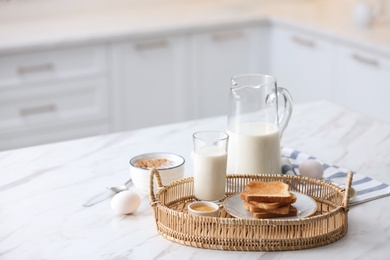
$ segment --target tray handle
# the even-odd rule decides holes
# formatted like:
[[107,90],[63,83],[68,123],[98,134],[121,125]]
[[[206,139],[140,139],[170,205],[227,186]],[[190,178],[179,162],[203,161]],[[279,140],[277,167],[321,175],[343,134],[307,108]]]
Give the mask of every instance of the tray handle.
[[151,206],[155,206],[157,204],[157,200],[154,193],[154,176],[157,182],[157,187],[158,189],[163,188],[163,183],[162,185],[161,177],[159,172],[156,168],[152,168],[149,173],[149,194],[150,202]]
[[345,191],[343,201],[343,206],[345,211],[347,212],[349,210],[349,206],[350,190],[352,182],[353,174],[351,171],[349,173],[348,171],[347,178],[345,187]]

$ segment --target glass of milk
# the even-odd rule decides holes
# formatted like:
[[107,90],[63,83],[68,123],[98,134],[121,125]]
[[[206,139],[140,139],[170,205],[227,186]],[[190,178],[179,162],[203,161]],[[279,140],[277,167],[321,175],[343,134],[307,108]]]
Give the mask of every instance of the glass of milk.
[[280,140],[282,132],[286,128],[292,112],[292,98],[289,92],[285,89],[277,86],[277,82],[274,76],[258,74],[235,75],[232,79],[230,91],[228,122],[229,147],[228,152],[229,156],[227,170],[227,174],[281,174],[281,163]]
[[198,200],[211,201],[218,201],[224,198],[225,194],[227,158],[227,152],[229,136],[226,133],[217,131],[201,131],[193,134],[193,138],[194,146],[192,155],[194,167],[194,195]]

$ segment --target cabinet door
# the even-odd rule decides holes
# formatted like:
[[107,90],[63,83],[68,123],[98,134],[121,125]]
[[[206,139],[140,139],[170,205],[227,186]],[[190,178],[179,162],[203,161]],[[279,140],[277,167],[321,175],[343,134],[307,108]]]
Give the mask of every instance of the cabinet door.
[[186,38],[184,37],[168,37],[127,42],[115,44],[112,49],[113,53],[113,78],[116,91],[116,99],[120,102],[113,108],[117,117],[116,124],[116,129],[132,129],[174,122],[185,119],[186,115],[185,104],[185,91],[189,86],[185,84],[186,72],[185,53],[186,55]]
[[0,150],[17,148],[21,147],[85,137],[93,135],[104,134],[110,132],[110,120],[109,116],[107,95],[108,91],[106,78],[103,76],[95,76],[95,78],[75,79],[66,81],[35,84],[30,84],[26,86],[22,86],[0,89]]
[[338,47],[337,64],[337,87],[336,96],[339,103],[359,112],[384,121],[390,124],[390,104],[387,99],[390,95],[389,81],[390,83],[390,57],[381,56],[354,48],[342,46]]
[[255,73],[265,73],[267,58],[266,45],[267,37],[266,39],[267,28],[259,27],[247,28],[241,28],[194,34],[192,38],[193,49],[192,56],[192,82],[194,91],[193,100],[193,114],[196,118],[209,116],[222,115],[227,114],[228,110],[228,100],[231,77],[238,74]]
[[313,35],[287,28],[274,27],[271,32],[271,55],[270,59],[271,63],[271,72],[273,76],[277,78],[279,86],[287,88],[292,95],[294,102],[304,102],[319,99],[330,99],[332,92],[333,62],[334,49],[332,43]]

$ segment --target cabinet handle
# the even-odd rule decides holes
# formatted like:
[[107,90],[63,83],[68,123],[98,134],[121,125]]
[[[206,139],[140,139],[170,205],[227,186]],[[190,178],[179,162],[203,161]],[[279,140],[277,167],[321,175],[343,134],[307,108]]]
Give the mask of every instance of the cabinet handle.
[[371,66],[378,67],[379,67],[380,64],[378,60],[369,58],[367,57],[365,57],[356,53],[354,53],[353,55],[352,53],[352,58],[357,61],[361,63],[363,63]]
[[212,40],[217,42],[226,41],[234,40],[244,38],[245,35],[244,32],[240,31],[235,31],[233,32],[215,33],[211,36]]
[[47,63],[43,64],[39,64],[30,66],[23,66],[18,68],[18,73],[21,75],[27,74],[34,73],[42,72],[51,71],[54,69],[54,65],[51,63]]
[[47,104],[49,105],[45,105],[34,107],[26,108],[22,108],[19,112],[21,116],[28,116],[38,114],[53,112],[57,110],[57,107],[53,104]]
[[143,42],[135,43],[134,45],[135,49],[136,49],[139,51],[143,51],[155,49],[159,49],[164,48],[168,46],[168,42],[165,40],[161,40],[157,41]]
[[316,43],[314,41],[300,37],[295,35],[296,36],[292,36],[292,40],[296,43],[304,46],[313,48],[316,47]]

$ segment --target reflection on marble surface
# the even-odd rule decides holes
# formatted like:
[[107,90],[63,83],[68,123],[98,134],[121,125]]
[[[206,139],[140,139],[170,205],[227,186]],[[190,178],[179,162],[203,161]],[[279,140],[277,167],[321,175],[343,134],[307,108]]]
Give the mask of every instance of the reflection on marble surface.
[[[226,117],[217,117],[89,138],[8,151],[0,152],[0,258],[9,259],[119,259],[170,259],[174,258],[187,259],[198,259],[203,257],[221,259],[257,259],[263,256],[271,258],[311,259],[356,258],[384,259],[389,256],[388,237],[390,226],[390,207],[385,207],[390,201],[388,197],[355,206],[349,210],[349,230],[346,237],[337,242],[327,246],[302,251],[274,252],[230,252],[199,249],[180,245],[167,240],[157,233],[148,196],[141,193],[141,206],[134,214],[125,216],[117,215],[110,209],[110,192],[104,187],[121,184],[129,178],[128,160],[135,155],[148,152],[173,152],[182,155],[186,160],[186,169],[185,176],[192,176],[192,167],[190,158],[192,135],[197,130],[226,130]],[[390,126],[359,115],[328,102],[320,101],[311,103],[296,105],[291,121],[282,138],[282,145],[290,147],[314,155],[323,161],[343,167],[386,183],[390,183]],[[108,197],[90,208],[82,205],[96,196]]]

